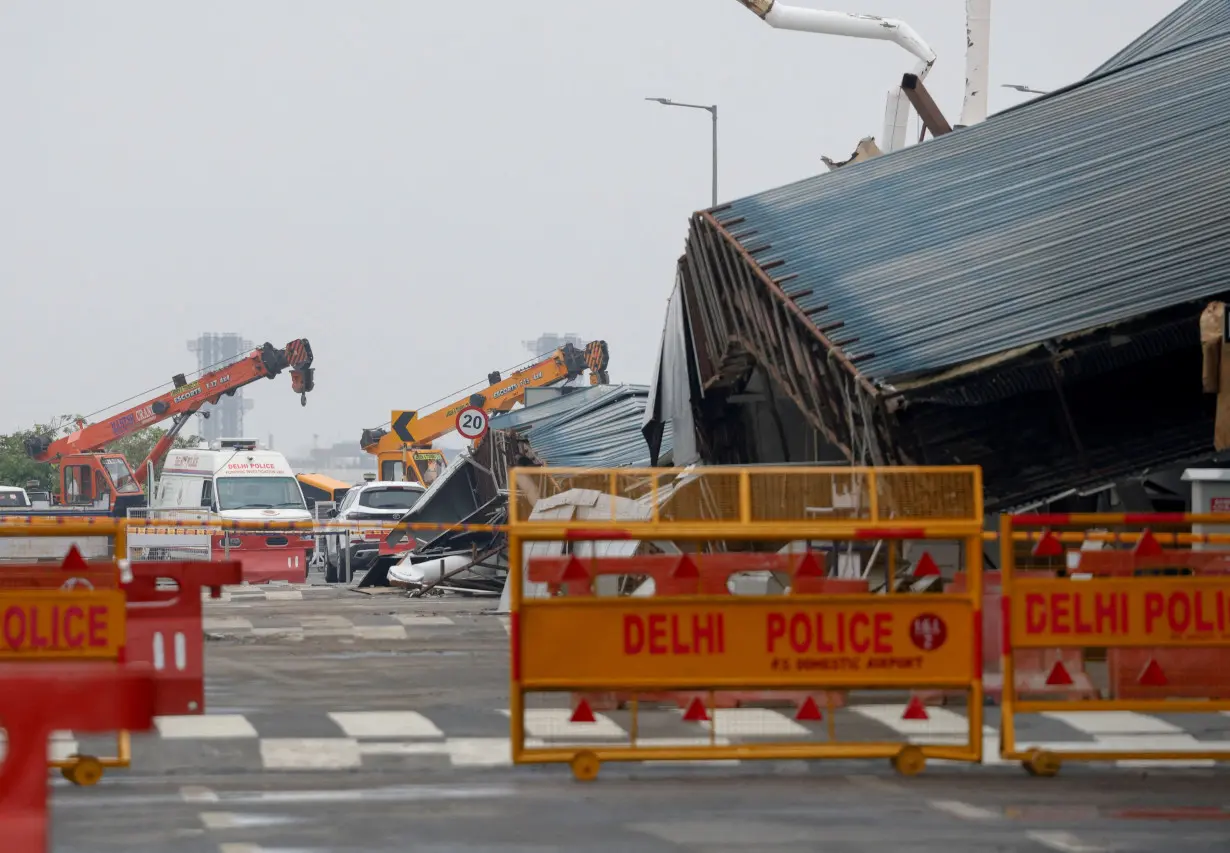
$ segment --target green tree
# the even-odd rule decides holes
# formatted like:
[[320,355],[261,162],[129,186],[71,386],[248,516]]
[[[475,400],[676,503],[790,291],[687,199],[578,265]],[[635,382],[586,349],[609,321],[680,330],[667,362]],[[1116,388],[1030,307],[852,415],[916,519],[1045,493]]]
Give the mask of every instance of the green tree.
[[[0,485],[24,486],[31,481],[37,481],[43,489],[56,490],[58,479],[58,467],[55,463],[39,462],[29,457],[26,448],[27,440],[38,436],[57,437],[64,434],[66,427],[71,429],[77,418],[70,416],[62,416],[49,423],[5,435],[0,434]],[[149,427],[110,444],[104,449],[123,455],[135,471],[142,463],[157,442],[166,435],[166,430],[160,427]],[[200,440],[196,437],[179,435],[174,442],[172,448],[193,447]],[[155,470],[155,476],[160,475],[163,460],[159,460]]]
[[0,485],[8,485],[24,487],[31,481],[37,481],[42,489],[50,490],[57,477],[57,467],[49,463],[37,462],[28,455],[25,448],[26,440],[38,434],[38,428],[16,432],[8,435],[0,435]]

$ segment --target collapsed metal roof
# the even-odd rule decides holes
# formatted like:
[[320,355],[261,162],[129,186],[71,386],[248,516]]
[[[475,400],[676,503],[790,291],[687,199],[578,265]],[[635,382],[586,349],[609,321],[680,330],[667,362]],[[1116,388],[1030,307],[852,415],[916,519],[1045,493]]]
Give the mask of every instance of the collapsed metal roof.
[[1164,19],[1095,70],[1090,76],[1096,76],[1113,71],[1172,49],[1215,35],[1230,33],[1230,0],[1189,0],[1167,15]]
[[[649,448],[641,429],[649,391],[649,386],[631,385],[597,385],[567,393],[545,402],[493,416],[490,423],[491,430],[513,429],[527,439],[536,456],[548,465],[560,467],[633,467],[650,465]],[[664,455],[672,443],[669,428],[662,440]]]
[[[1205,38],[1052,94],[921,145],[755,195],[693,217],[691,242],[725,242],[732,264],[789,299],[824,341],[872,381],[893,382],[1209,296],[1230,283],[1230,171],[1216,167],[1225,160],[1225,116],[1230,113],[1230,34]],[[709,264],[697,274],[715,276],[724,272]]]
[[1230,174],[1224,170],[1225,116],[1230,113],[1230,31],[1164,40],[1165,20],[1142,58],[932,141],[693,215],[679,277],[694,363],[688,365],[698,442],[710,463],[797,461],[816,452],[819,440],[859,464],[977,464],[983,467],[988,510],[1132,475],[1154,467],[1201,458],[1211,452],[1213,399],[1201,393],[1198,317],[1205,304],[1230,292]]

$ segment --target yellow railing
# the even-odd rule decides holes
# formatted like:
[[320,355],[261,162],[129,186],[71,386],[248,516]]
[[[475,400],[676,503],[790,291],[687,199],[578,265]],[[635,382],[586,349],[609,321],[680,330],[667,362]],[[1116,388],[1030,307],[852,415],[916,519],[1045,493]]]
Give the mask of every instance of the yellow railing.
[[[819,538],[833,530],[850,530],[853,522],[870,538],[874,532],[909,527],[937,532],[983,524],[981,470],[975,466],[874,468],[800,467],[718,467],[683,469],[616,469],[516,468],[510,474],[510,526],[522,525],[525,538],[558,538],[557,532],[600,529],[631,531],[648,536],[659,527],[701,538],[718,538],[736,525],[743,535],[794,538],[806,529]],[[553,504],[565,505],[565,493],[589,492],[590,505],[574,502],[570,512],[551,512]]]

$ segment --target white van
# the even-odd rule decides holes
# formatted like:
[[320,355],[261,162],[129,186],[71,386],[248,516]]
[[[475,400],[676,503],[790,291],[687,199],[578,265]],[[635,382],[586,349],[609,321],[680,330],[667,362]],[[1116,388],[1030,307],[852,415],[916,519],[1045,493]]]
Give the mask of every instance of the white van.
[[[258,449],[255,439],[222,439],[216,446],[170,451],[152,497],[148,513],[151,520],[191,518],[274,522],[291,521],[306,522],[312,519],[294,471],[280,452]],[[279,580],[302,582],[306,579],[307,563],[314,543],[310,530],[275,530],[268,532],[236,530],[213,536],[210,544],[212,560],[235,559],[243,561],[245,582],[257,583]],[[142,543],[130,536],[134,546]],[[177,545],[187,546],[182,537]],[[174,547],[169,541],[164,547]]]
[[28,511],[32,506],[31,501],[25,489],[20,487],[0,485],[0,514],[14,510],[21,510]]

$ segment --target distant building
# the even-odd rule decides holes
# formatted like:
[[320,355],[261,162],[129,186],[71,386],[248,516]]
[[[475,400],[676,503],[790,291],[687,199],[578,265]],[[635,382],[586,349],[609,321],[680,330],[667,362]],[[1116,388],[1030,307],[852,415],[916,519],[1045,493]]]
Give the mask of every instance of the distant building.
[[[224,396],[216,405],[206,404],[201,407],[201,413],[208,413],[209,417],[198,418],[198,427],[192,431],[206,441],[214,441],[224,437],[228,438],[244,436],[244,413],[253,407],[253,401],[244,399],[242,388],[234,391],[233,396]],[[219,333],[207,332],[188,342],[188,349],[197,355],[199,372],[214,370],[236,362],[253,349],[253,343],[234,333]]]

